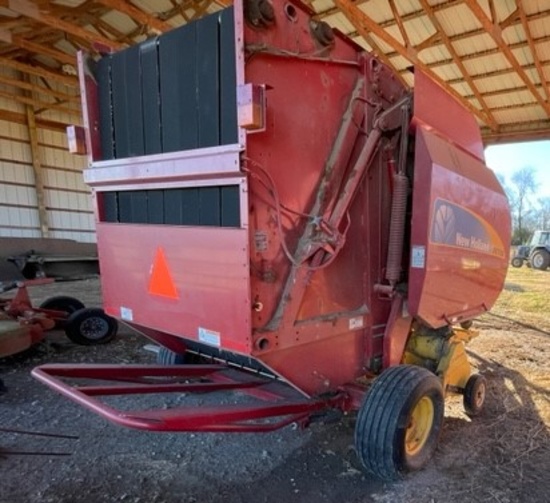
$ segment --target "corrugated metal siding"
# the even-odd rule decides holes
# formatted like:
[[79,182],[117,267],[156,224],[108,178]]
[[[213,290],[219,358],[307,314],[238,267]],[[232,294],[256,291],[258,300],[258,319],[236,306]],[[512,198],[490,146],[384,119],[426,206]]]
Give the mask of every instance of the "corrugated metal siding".
[[[95,242],[94,220],[89,188],[83,182],[82,171],[85,166],[85,158],[68,154],[66,136],[63,132],[39,128],[37,132],[48,228],[50,237],[71,239],[83,242]],[[41,237],[35,180],[32,164],[32,157],[27,128],[25,125],[0,120],[0,236],[9,237]],[[69,116],[59,111],[48,111],[39,115],[39,117],[67,123],[78,121],[78,112]],[[25,106],[14,101],[0,97],[0,109],[25,114]],[[7,68],[1,68],[0,73],[11,78],[18,77]],[[14,88],[0,85],[0,90],[14,94]],[[59,91],[68,92],[66,86],[59,86]],[[40,101],[49,101],[47,97],[39,96]],[[73,103],[72,107],[76,109],[78,105]]]

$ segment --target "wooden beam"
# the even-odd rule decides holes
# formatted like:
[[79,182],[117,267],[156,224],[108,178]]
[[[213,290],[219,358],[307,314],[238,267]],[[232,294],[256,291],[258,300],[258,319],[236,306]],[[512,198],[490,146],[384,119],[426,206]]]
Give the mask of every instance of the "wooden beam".
[[517,4],[521,21],[525,35],[532,57],[534,63],[536,67],[538,76],[546,97],[546,102],[550,98],[550,94],[548,90],[547,81],[542,67],[540,58],[539,58],[529,25],[523,4],[523,0],[517,0]]
[[[34,178],[34,183],[36,195],[41,237],[48,238],[50,234],[49,230],[48,217],[45,198],[44,182],[40,156],[40,149],[38,140],[36,119],[33,107],[27,104],[25,107],[32,163]],[[32,93],[27,93],[27,95],[32,101]],[[24,76],[22,78],[29,78]]]
[[[511,67],[496,70],[481,74],[477,74],[470,76],[475,80],[488,78],[501,76],[510,74],[515,73],[515,69]],[[534,64],[527,64],[522,66],[524,70],[534,70],[536,69]],[[451,84],[457,84],[463,81],[460,79],[450,79],[448,82]],[[545,61],[540,61],[543,67],[550,65],[550,60]],[[533,84],[536,89],[537,86]],[[530,91],[532,90],[527,86]]]
[[405,45],[407,47],[411,46],[410,40],[407,33],[403,22],[396,5],[395,4],[395,0],[389,0],[390,7],[392,11],[395,20],[397,24]]
[[334,0],[335,5],[339,7],[346,17],[356,28],[362,36],[370,34],[375,35],[401,55],[410,61],[454,97],[484,123],[490,124],[491,120],[482,111],[475,107],[445,81],[430,69],[418,56],[417,51],[410,47],[407,48],[398,41],[381,27],[378,23],[368,16],[351,2],[351,0]]
[[55,29],[68,33],[92,43],[99,43],[114,50],[119,50],[125,47],[122,44],[87,30],[78,25],[73,24],[66,21],[57,16],[50,15],[40,10],[39,6],[28,0],[7,0],[7,8],[22,15],[36,20]]
[[[484,98],[488,98],[492,97],[501,96],[509,94],[521,92],[525,91],[526,92],[530,92],[526,86],[521,86],[519,87],[513,87],[501,88],[496,90],[485,92],[483,94]],[[475,96],[473,94],[465,96],[466,99],[475,99]],[[536,86],[539,87],[541,86]]]
[[519,63],[502,35],[502,30],[498,24],[493,24],[479,4],[476,0],[464,0],[476,18],[482,25],[485,31],[491,36],[515,71],[522,81],[526,84],[533,95],[542,107],[548,116],[550,116],[550,103],[544,100],[527,74]]
[[13,79],[0,74],[0,83],[16,88],[22,89],[39,94],[62,100],[68,102],[80,103],[80,97],[76,95],[71,95],[43,87],[35,84],[29,79],[26,81]]
[[415,47],[418,53],[419,53],[423,50],[434,46],[441,42],[441,38],[440,33],[436,32],[435,33],[428,37]]
[[[63,123],[46,119],[35,117],[35,123],[42,128],[50,130],[64,133],[66,131],[66,127],[71,124]],[[0,120],[16,123],[24,125],[27,124],[26,114],[23,114],[11,111],[0,109]]]
[[[417,19],[424,16],[424,11],[421,9],[407,13],[401,16],[402,21],[405,22],[410,20]],[[460,0],[445,0],[434,6],[435,11],[443,10],[454,7]],[[317,17],[320,19],[339,13],[339,7],[331,7],[323,11],[317,12]],[[396,20],[392,18],[380,23],[381,27],[385,28],[397,25]],[[358,7],[371,1],[371,5],[376,5],[376,1],[368,0],[357,0],[353,3]]]
[[199,19],[203,17],[207,10],[213,2],[213,0],[203,0],[202,3],[198,0],[197,1],[193,3],[194,13],[191,17],[191,20],[194,20]]
[[[470,53],[461,55],[461,60],[464,61],[473,60],[485,57],[496,54],[500,54],[499,48],[494,47],[496,48],[485,50],[482,52]],[[453,63],[453,58],[448,58],[450,59],[440,60],[427,65],[431,68],[436,68],[441,66],[445,66]],[[521,41],[509,45],[510,49],[514,50],[516,49],[528,47],[528,43],[525,41]],[[550,35],[534,38],[533,41],[535,45],[545,43],[550,41]],[[419,45],[417,45],[416,47],[420,53]]]
[[539,121],[519,122],[510,124],[502,125],[498,133],[493,132],[482,128],[482,138],[485,145],[495,144],[500,143],[521,142],[537,140],[547,140],[550,136],[550,120],[543,120]]
[[[485,30],[482,28],[475,28],[475,29],[450,36],[450,39],[453,43],[459,41],[469,39],[476,36],[485,34]],[[506,27],[520,25],[519,14],[517,9],[507,18],[498,24],[503,31]],[[546,10],[527,16],[527,20],[531,22],[539,20],[547,20],[550,14],[550,10]],[[420,11],[416,11],[410,14],[401,17],[404,21],[410,18],[420,17],[414,14],[419,14],[424,17],[426,13],[422,10]],[[439,11],[449,7],[449,2],[438,4],[433,6],[434,11],[439,12]],[[393,20],[380,23],[381,28],[393,26],[396,24]],[[358,35],[357,31],[346,35],[353,38]],[[391,58],[396,56],[395,52],[386,54]],[[452,0],[452,3],[456,4],[460,0]]]
[[138,24],[145,25],[156,32],[158,34],[166,32],[172,29],[171,25],[143,11],[137,7],[124,0],[97,0],[95,1],[107,7],[109,7],[126,15],[132,19]]
[[[519,9],[516,8],[508,17],[501,22],[499,24],[500,28],[503,30],[513,24],[518,24],[516,23],[519,19]],[[498,23],[496,19],[494,19],[494,23]]]
[[488,121],[487,123],[494,131],[499,127],[492,114],[483,97],[474,82],[456,50],[438,19],[436,14],[427,0],[418,0],[427,14],[435,29],[440,34],[441,38],[452,57],[455,64],[459,69],[465,81],[469,86],[477,100],[486,114]]
[[52,81],[58,82],[68,87],[77,88],[79,87],[78,80],[76,77],[68,75],[59,74],[41,67],[23,63],[12,59],[4,58],[0,57],[0,65],[9,67],[20,71],[20,72],[32,75],[40,76]]
[[76,58],[66,53],[51,48],[43,44],[37,44],[26,39],[19,35],[14,35],[10,32],[0,28],[0,40],[33,53],[50,57],[62,63],[74,65],[76,64]]
[[4,98],[8,100],[12,100],[24,105],[28,105],[34,107],[43,111],[48,110],[54,110],[74,116],[80,118],[81,114],[79,110],[74,109],[70,108],[54,103],[42,101],[24,96],[15,94],[11,94],[0,90],[0,97]]
[[489,9],[491,13],[491,18],[493,22],[494,23],[498,23],[498,20],[496,11],[495,7],[494,2],[493,0],[488,0],[489,8]]
[[132,45],[134,42],[131,37],[129,37],[101,19],[98,19],[92,22],[92,26],[100,33],[106,36],[110,35],[114,37],[119,41]]

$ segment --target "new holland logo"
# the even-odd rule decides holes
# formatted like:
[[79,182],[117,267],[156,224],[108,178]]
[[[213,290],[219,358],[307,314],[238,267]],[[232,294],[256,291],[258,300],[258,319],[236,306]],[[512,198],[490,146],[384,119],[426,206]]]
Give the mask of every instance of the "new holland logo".
[[504,249],[501,241],[493,226],[479,215],[457,204],[437,198],[434,204],[434,215],[430,239],[432,243],[471,250],[501,257],[504,256]]

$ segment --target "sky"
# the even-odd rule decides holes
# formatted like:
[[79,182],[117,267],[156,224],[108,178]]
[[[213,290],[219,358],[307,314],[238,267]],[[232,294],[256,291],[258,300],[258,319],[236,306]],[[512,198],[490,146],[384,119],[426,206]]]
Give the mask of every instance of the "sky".
[[539,189],[535,197],[550,197],[550,142],[549,140],[531,142],[494,145],[487,147],[485,151],[486,160],[486,164],[496,173],[505,177],[506,183],[510,184],[513,173],[518,170],[524,167],[533,167],[535,170],[535,178]]

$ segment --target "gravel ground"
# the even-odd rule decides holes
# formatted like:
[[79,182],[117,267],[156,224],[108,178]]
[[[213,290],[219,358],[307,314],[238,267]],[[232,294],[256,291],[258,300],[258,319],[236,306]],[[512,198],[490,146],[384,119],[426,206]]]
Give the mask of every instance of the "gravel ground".
[[[4,433],[0,433],[0,503],[189,502],[409,502],[547,502],[550,491],[550,415],[549,368],[550,334],[532,332],[499,320],[497,325],[484,326],[484,335],[472,343],[472,359],[488,379],[491,389],[485,413],[472,424],[463,413],[459,399],[448,400],[447,419],[438,451],[427,469],[396,484],[385,484],[362,473],[353,449],[354,418],[346,416],[336,421],[315,422],[306,431],[291,426],[269,434],[195,434],[147,433],[114,426],[50,390],[30,377],[29,372],[34,366],[48,362],[153,363],[155,355],[143,349],[148,340],[122,326],[117,339],[106,346],[82,347],[71,344],[59,331],[48,334],[47,342],[26,353],[0,361],[0,374],[10,391],[0,397],[0,423],[2,427],[77,435],[77,440],[49,439]],[[64,294],[78,297],[88,306],[100,305],[98,280],[87,280],[34,287],[31,294],[36,303],[52,295]],[[50,455],[1,456],[2,450],[53,451],[69,452],[70,456],[58,457]],[[142,404],[137,397],[126,401]]]

